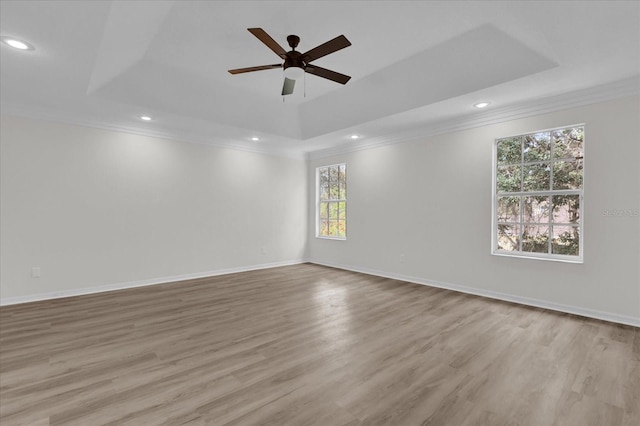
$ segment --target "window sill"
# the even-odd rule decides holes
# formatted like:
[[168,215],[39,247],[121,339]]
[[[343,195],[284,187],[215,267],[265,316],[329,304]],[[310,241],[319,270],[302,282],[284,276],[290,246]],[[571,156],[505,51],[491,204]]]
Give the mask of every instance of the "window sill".
[[333,240],[344,241],[346,240],[346,237],[342,237],[324,236],[320,236],[316,235],[316,238],[319,239]]
[[551,261],[569,263],[580,264],[585,263],[582,257],[573,256],[551,255],[538,255],[526,253],[517,253],[497,251],[494,251],[490,254],[497,256],[535,260]]

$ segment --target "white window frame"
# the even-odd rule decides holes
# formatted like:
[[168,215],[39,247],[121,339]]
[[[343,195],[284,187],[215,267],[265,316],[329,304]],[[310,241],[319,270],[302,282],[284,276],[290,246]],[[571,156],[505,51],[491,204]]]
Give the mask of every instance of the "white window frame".
[[[334,240],[342,240],[342,241],[347,239],[347,225],[348,221],[345,215],[345,236],[328,236],[320,234],[320,224],[321,220],[320,215],[320,207],[321,201],[338,202],[344,202],[347,206],[347,198],[324,200],[320,200],[320,170],[338,166],[342,166],[347,167],[346,163],[337,163],[333,164],[320,166],[316,168],[316,182],[315,186],[316,190],[316,195],[315,197],[316,201],[315,212],[316,216],[315,225],[315,234],[316,238]],[[345,187],[346,185],[346,178],[345,180]]]
[[[493,157],[492,164],[492,204],[491,255],[574,263],[584,263],[585,218],[584,213],[584,191],[586,179],[586,124],[569,125],[500,137],[494,140],[492,152]],[[584,131],[582,167],[582,189],[560,190],[522,191],[497,194],[497,175],[498,165],[497,154],[498,142],[505,139],[528,136],[540,133],[556,131],[576,127],[582,127]],[[548,249],[547,253],[522,252],[522,238],[519,242],[520,251],[499,250],[497,238],[498,230],[497,204],[499,197],[510,196],[537,196],[570,195],[579,195],[579,215],[580,219],[579,228],[579,256],[555,254],[551,253],[553,216],[553,211],[549,212],[548,224],[549,228]],[[550,178],[550,187],[553,188],[553,172],[554,150],[552,145],[549,160],[534,162],[524,162],[524,151],[522,155],[520,165],[527,165],[539,163],[551,163]],[[519,226],[530,224],[523,222],[523,206],[520,202]]]

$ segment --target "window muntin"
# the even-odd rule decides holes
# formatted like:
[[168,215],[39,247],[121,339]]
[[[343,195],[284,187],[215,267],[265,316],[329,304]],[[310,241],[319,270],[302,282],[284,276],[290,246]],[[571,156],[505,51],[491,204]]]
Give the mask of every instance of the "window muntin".
[[584,125],[578,125],[504,138],[496,140],[494,147],[494,181],[492,253],[497,254],[582,262],[582,230],[583,168],[584,154]]
[[346,229],[347,223],[346,210],[347,208],[346,163],[320,167],[316,168],[317,184],[317,225],[316,236],[325,238],[346,239]]

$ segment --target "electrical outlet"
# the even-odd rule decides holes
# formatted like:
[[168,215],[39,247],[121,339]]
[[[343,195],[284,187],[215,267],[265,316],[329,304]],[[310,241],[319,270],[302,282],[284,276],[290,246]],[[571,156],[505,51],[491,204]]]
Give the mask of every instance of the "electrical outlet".
[[402,254],[400,256],[400,262],[401,264],[405,263],[405,256],[406,255]]
[[39,267],[32,267],[32,269],[31,273],[33,278],[39,278],[41,275],[41,268]]
[[267,254],[267,250],[266,247],[262,247],[261,250],[261,254],[263,255]]

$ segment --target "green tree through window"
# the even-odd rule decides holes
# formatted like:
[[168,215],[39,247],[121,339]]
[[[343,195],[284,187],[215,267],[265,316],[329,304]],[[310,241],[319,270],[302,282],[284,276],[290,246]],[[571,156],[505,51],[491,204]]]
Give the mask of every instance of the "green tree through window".
[[346,164],[339,164],[335,165],[327,166],[317,168],[318,196],[318,225],[317,236],[343,239],[346,238],[346,201],[347,197],[346,174]]
[[494,174],[495,184],[493,226],[494,239],[493,248],[494,253],[581,261],[582,257],[581,248],[583,180],[584,140],[584,126],[570,127],[499,139],[495,143],[495,167]]

